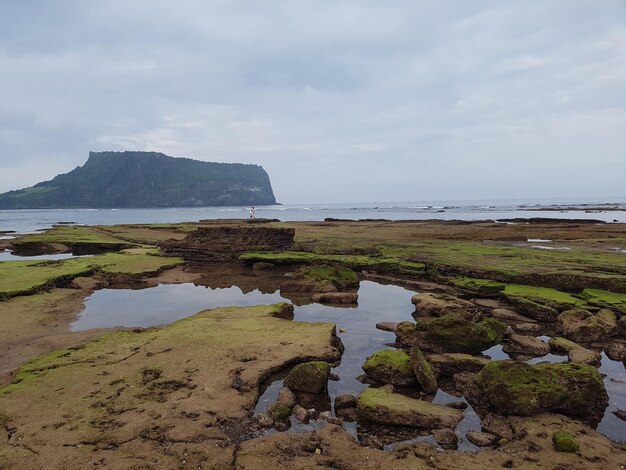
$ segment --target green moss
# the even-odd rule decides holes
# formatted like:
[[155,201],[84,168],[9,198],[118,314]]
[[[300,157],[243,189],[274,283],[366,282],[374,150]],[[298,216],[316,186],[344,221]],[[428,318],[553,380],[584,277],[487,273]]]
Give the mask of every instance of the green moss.
[[281,422],[288,421],[291,415],[291,409],[282,402],[278,402],[271,405],[268,410],[267,413],[273,420]]
[[485,397],[502,413],[525,416],[548,411],[561,412],[571,415],[584,415],[590,412],[601,397],[606,395],[602,379],[596,368],[590,365],[562,363],[530,365],[514,361],[492,361],[479,372],[479,384]]
[[268,262],[281,265],[320,265],[337,264],[358,271],[365,269],[377,270],[410,274],[421,274],[425,273],[425,265],[421,263],[412,262],[396,258],[388,258],[359,255],[323,254],[308,252],[295,252],[266,253],[260,252],[246,253],[240,256],[241,260],[247,263],[262,262]]
[[10,261],[0,262],[0,300],[18,295],[29,294],[44,289],[63,284],[78,276],[87,276],[95,272],[95,267],[82,258],[74,260],[52,261]]
[[77,258],[54,261],[10,261],[0,262],[0,300],[18,295],[25,295],[66,283],[79,276],[88,276],[96,272],[101,272],[113,274],[127,274],[134,275],[154,273],[162,269],[175,266],[185,262],[181,259],[161,257],[150,254],[110,253],[86,258]]
[[421,413],[437,416],[456,416],[459,414],[458,410],[448,407],[433,404],[426,401],[410,398],[401,394],[391,392],[383,388],[375,388],[369,387],[362,391],[358,398],[358,408],[362,410],[365,409],[387,409],[395,413],[415,412],[421,414]]
[[446,351],[452,352],[469,353],[477,353],[489,348],[501,342],[504,332],[506,329],[506,324],[494,319],[490,318],[477,323],[474,323],[456,314],[447,314],[428,322],[418,321],[415,328],[425,331],[426,339],[431,342],[442,345]]
[[300,269],[296,272],[295,277],[302,277],[317,282],[326,282],[330,283],[340,290],[358,287],[359,280],[357,274],[349,268],[342,267],[322,266],[308,266]]
[[480,279],[464,277],[459,278],[453,278],[449,281],[456,287],[478,294],[489,294],[498,293],[504,291],[506,284],[501,282],[489,279]]
[[596,289],[584,289],[581,296],[584,299],[591,305],[607,308],[626,314],[626,294],[615,293]]
[[311,361],[299,364],[294,367],[287,376],[284,381],[285,386],[293,390],[311,393],[321,393],[326,389],[330,374],[330,364],[324,361]]
[[396,385],[410,385],[416,383],[416,379],[410,361],[409,355],[404,350],[378,350],[367,359],[362,368],[368,376],[377,381],[384,383],[390,383]]
[[579,445],[575,438],[569,433],[564,431],[556,431],[553,435],[552,439],[555,449],[560,452],[579,452]]
[[526,285],[510,284],[503,290],[506,297],[520,297],[533,302],[549,306],[553,308],[567,308],[585,306],[586,302],[567,293],[550,288],[530,286]]
[[40,233],[24,235],[11,243],[17,246],[28,244],[41,243],[45,244],[56,243],[71,245],[78,243],[128,245],[127,241],[115,237],[95,227],[72,225],[70,226],[61,226],[55,227]]
[[[254,307],[231,307],[204,311],[173,323],[160,329],[145,330],[140,332],[126,331],[116,331],[105,335],[78,348],[58,351],[36,358],[22,365],[12,383],[0,389],[0,396],[35,387],[35,396],[43,395],[53,387],[64,386],[86,376],[95,377],[96,372],[109,369],[111,365],[121,363],[128,357],[133,357],[148,344],[152,345],[154,351],[165,351],[176,350],[171,355],[165,352],[159,354],[159,364],[146,364],[146,356],[140,362],[141,368],[131,369],[133,374],[139,374],[140,380],[160,378],[168,373],[175,376],[180,371],[181,355],[195,362],[199,358],[217,356],[225,351],[239,350],[242,355],[266,349],[270,344],[282,349],[281,343],[290,344],[296,342],[304,352],[313,345],[331,345],[335,325],[331,323],[308,323],[283,320],[274,316],[283,304]],[[315,363],[317,369],[331,369],[327,362]],[[125,362],[115,367],[130,367]]]

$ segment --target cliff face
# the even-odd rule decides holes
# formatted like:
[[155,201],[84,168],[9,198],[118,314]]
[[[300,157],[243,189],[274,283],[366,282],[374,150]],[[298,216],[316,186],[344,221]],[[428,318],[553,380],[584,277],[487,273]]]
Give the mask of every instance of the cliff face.
[[0,194],[0,209],[73,208],[105,208],[158,207],[268,205],[276,203],[268,175],[262,167],[257,165],[203,162],[186,158],[174,158],[157,152],[90,152],[89,159],[83,166],[32,187]]

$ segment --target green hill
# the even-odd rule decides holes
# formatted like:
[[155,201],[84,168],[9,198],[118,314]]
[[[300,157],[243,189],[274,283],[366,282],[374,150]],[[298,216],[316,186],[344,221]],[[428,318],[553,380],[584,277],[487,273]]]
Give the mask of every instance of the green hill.
[[52,180],[39,183],[32,187],[0,194],[0,209],[81,208],[176,207],[197,206],[225,206],[270,205],[276,202],[267,173],[261,166],[248,164],[203,162],[187,158],[176,158],[154,152],[90,152],[87,162],[68,173],[59,175]]

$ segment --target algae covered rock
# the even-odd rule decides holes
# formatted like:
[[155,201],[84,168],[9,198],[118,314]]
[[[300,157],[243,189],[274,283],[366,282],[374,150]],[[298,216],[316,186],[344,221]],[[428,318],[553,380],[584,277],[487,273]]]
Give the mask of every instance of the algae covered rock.
[[365,389],[360,395],[357,404],[357,412],[359,419],[385,425],[397,425],[432,429],[437,428],[454,428],[462,419],[463,413],[458,410],[424,401],[411,398],[380,388],[370,388]]
[[268,408],[267,415],[275,422],[283,422],[288,420],[291,415],[291,408],[284,404],[285,403],[277,402],[272,405]]
[[451,377],[457,373],[466,372],[478,373],[483,367],[489,363],[489,359],[485,357],[475,356],[459,353],[445,353],[443,354],[433,354],[428,356],[428,360],[431,365],[439,376],[446,377]]
[[399,350],[381,350],[371,355],[362,367],[368,377],[376,381],[388,384],[403,386],[415,385],[417,380],[414,374],[409,355],[405,351]]
[[594,351],[586,348],[574,342],[561,337],[554,337],[549,340],[549,345],[552,352],[559,353],[567,353],[569,362],[599,366],[601,362],[601,357],[600,353]]
[[490,318],[474,323],[456,314],[447,314],[427,323],[418,325],[417,329],[424,328],[424,338],[433,349],[447,352],[470,353],[477,353],[489,348],[501,342],[507,327],[503,322]]
[[438,389],[437,379],[433,370],[421,351],[416,345],[410,349],[410,363],[416,378],[424,391],[429,394],[435,394]]
[[450,313],[457,313],[467,318],[471,317],[470,313],[477,310],[476,306],[470,302],[448,294],[418,293],[412,297],[411,301],[415,306],[415,311],[413,315],[416,318],[422,316],[432,316],[436,317]]
[[553,435],[552,439],[555,449],[560,452],[579,452],[579,445],[574,437],[570,433],[563,431],[556,431]]
[[287,376],[284,381],[284,385],[292,390],[316,394],[321,393],[326,389],[330,374],[330,366],[327,362],[321,361],[312,361],[299,364],[294,367]]
[[585,306],[586,302],[567,293],[550,288],[514,284],[506,286],[503,294],[506,300],[518,308],[522,313],[539,321],[546,322],[553,322],[557,319],[559,312],[576,307],[580,307]]
[[564,363],[545,363],[534,365],[513,361],[492,361],[484,367],[478,375],[477,384],[480,390],[480,399],[486,401],[490,407],[503,414],[527,416],[545,412],[554,412],[576,417],[594,419],[602,414],[608,403],[608,397],[600,373],[591,365]]
[[506,288],[506,284],[501,282],[489,279],[465,278],[455,278],[451,280],[453,285],[473,295],[492,297],[499,295]]
[[557,327],[565,336],[575,341],[586,342],[601,341],[617,334],[617,320],[613,312],[607,309],[603,309],[595,314],[583,309],[571,309],[560,314],[557,321]]
[[357,274],[349,268],[330,266],[316,265],[314,266],[306,266],[299,269],[294,273],[291,280],[282,284],[281,287],[286,290],[293,292],[312,292],[323,293],[334,292],[358,288],[359,282]]
[[548,344],[532,336],[521,335],[517,334],[511,334],[503,347],[503,352],[513,355],[534,356],[543,356],[549,353],[550,349]]
[[594,289],[584,289],[580,296],[588,302],[588,303],[598,307],[611,309],[612,311],[617,312],[622,316],[626,315],[626,293],[618,293]]

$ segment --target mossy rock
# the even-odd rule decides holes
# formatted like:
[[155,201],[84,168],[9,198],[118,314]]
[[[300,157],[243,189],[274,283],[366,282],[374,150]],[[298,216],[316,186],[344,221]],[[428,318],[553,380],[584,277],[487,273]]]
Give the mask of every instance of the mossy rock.
[[308,266],[300,269],[295,273],[294,278],[300,278],[317,283],[325,284],[326,283],[332,284],[337,290],[343,290],[357,288],[359,284],[359,280],[357,274],[352,270],[346,267],[326,266]]
[[575,438],[569,433],[564,431],[556,431],[553,435],[552,439],[555,449],[560,452],[571,452],[571,453],[579,451],[579,445]]
[[438,374],[439,376],[446,377],[451,377],[458,373],[467,372],[475,373],[480,372],[484,366],[489,363],[489,359],[485,357],[476,356],[460,353],[446,353],[442,354],[433,354],[428,356],[428,361]]
[[381,350],[371,355],[362,367],[366,374],[373,380],[383,383],[404,386],[408,386],[417,384],[417,379],[414,374],[409,355],[405,351],[399,350]]
[[268,416],[272,418],[275,422],[283,422],[288,421],[291,415],[291,409],[285,404],[281,402],[276,402],[270,406],[267,412]]
[[507,285],[501,282],[489,279],[480,279],[474,278],[463,277],[459,278],[454,278],[450,279],[450,283],[456,287],[465,291],[473,295],[484,297],[492,297],[497,296],[503,292]]
[[566,353],[570,362],[574,363],[589,364],[599,368],[601,362],[601,353],[586,348],[574,342],[562,337],[552,337],[549,341],[550,350],[557,353]]
[[418,322],[415,329],[423,329],[425,340],[431,345],[443,352],[454,352],[471,354],[480,352],[500,343],[507,328],[506,324],[497,320],[490,318],[474,323],[456,314],[448,314],[426,323]]
[[321,361],[312,361],[299,364],[294,367],[287,376],[284,381],[284,385],[290,389],[296,391],[318,394],[326,390],[330,374],[330,366],[327,362]]
[[369,387],[362,391],[357,402],[357,414],[359,419],[379,424],[406,426],[433,429],[450,428],[454,429],[462,419],[463,415],[461,411],[449,407],[433,404],[426,401],[410,398],[400,394],[391,392],[383,388],[373,388]]
[[626,293],[617,293],[596,289],[584,289],[580,296],[590,304],[596,306],[610,309],[622,315],[626,315]]
[[618,334],[617,320],[613,312],[607,309],[603,309],[595,314],[583,309],[571,309],[560,314],[557,320],[557,326],[562,333],[567,337],[575,341],[584,342],[589,342],[602,341]]
[[542,287],[515,284],[511,284],[506,286],[503,294],[506,299],[526,315],[539,321],[546,322],[552,322],[557,319],[559,312],[577,307],[585,307],[586,301],[555,289]]
[[608,396],[599,372],[592,366],[580,364],[562,363],[530,365],[514,361],[492,361],[484,367],[478,376],[478,384],[481,390],[481,397],[500,413],[513,415],[528,416],[545,412],[555,412],[574,417],[592,418],[602,414],[608,403]]
[[410,360],[412,369],[416,378],[424,391],[429,394],[433,395],[437,393],[438,387],[436,376],[431,366],[424,356],[419,347],[415,346],[410,349]]
[[554,322],[558,317],[560,311],[550,306],[538,303],[531,300],[520,297],[510,296],[512,297],[506,297],[509,302],[518,310],[527,316],[541,322]]
[[418,293],[412,297],[411,301],[415,306],[414,318],[423,317],[437,317],[449,313],[457,313],[469,319],[471,318],[470,312],[476,311],[477,307],[470,302],[448,294]]

